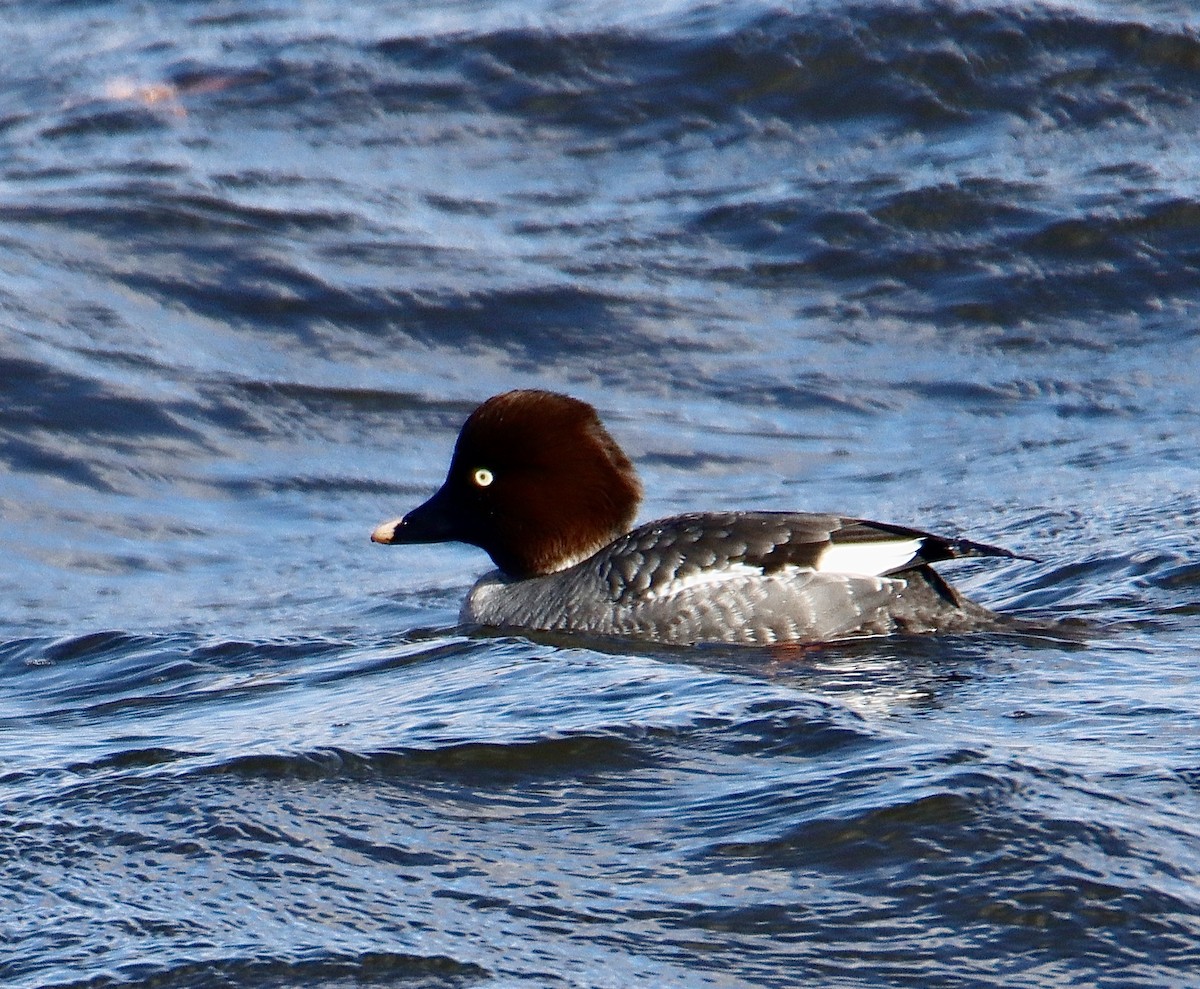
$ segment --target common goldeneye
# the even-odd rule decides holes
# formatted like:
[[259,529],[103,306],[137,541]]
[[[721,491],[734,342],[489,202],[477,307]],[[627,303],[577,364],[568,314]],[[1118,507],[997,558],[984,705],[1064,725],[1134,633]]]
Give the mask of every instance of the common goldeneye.
[[901,632],[965,631],[995,626],[998,616],[954,591],[928,564],[963,556],[1017,557],[1006,549],[888,524],[824,514],[758,511],[689,513],[631,527],[642,492],[634,467],[586,402],[543,390],[515,390],[489,398],[472,413],[460,431],[445,483],[429,500],[403,517],[377,526],[370,539],[387,545],[458,541],[482,547],[498,566],[473,585],[462,608],[461,621],[485,626],[631,637],[662,643],[801,644]]

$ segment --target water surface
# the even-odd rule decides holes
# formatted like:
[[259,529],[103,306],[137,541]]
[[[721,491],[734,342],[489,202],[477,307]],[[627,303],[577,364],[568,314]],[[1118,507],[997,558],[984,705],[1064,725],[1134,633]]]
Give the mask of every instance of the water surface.
[[[0,534],[9,562],[0,577],[0,850],[4,864],[0,981],[11,987],[288,986],[1193,986],[1200,965],[1197,464],[1200,279],[1200,24],[1188,3],[726,4],[390,3],[59,4],[42,0],[7,9],[0,38]],[[828,509],[992,541],[1039,559],[945,568],[979,601],[1040,621],[1085,623],[1072,638],[991,635],[858,643],[795,654],[617,647],[479,634],[455,626],[459,600],[488,561],[470,547],[371,547],[370,529],[421,501],[440,481],[460,422],[488,394],[533,385],[591,400],[643,472],[646,517],[702,508]]]

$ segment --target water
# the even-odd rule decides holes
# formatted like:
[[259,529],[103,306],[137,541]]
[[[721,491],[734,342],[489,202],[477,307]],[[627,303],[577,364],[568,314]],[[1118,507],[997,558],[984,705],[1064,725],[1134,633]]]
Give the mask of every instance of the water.
[[[0,34],[0,542],[0,690],[0,983],[13,987],[240,986],[1193,986],[1200,977],[1200,797],[1197,314],[1200,307],[1200,19],[1186,2],[879,4],[638,3],[104,4],[10,4]],[[1077,639],[977,636],[858,643],[786,657],[752,651],[628,649],[470,633],[454,626],[460,598],[487,560],[470,547],[371,547],[370,529],[421,501],[440,481],[459,423],[484,396],[516,386],[555,387],[593,402],[643,472],[647,517],[703,507],[832,510],[959,533],[1040,559],[944,568],[978,600],[1038,620],[1083,622]]]

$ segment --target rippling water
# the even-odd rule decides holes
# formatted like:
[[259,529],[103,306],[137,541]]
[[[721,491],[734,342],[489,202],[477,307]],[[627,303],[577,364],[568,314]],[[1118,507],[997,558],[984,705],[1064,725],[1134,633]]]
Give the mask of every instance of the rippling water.
[[[0,533],[9,563],[0,574],[0,852],[4,863],[0,982],[13,987],[237,986],[1195,986],[1200,964],[1200,732],[1198,708],[1200,337],[1200,19],[1189,3],[754,4],[376,3],[40,3],[6,7],[0,45]],[[643,470],[647,517],[703,507],[832,510],[966,534],[1039,559],[953,567],[955,580],[983,602],[1040,620],[1071,619],[1078,634],[1061,640],[989,635],[849,644],[785,658],[753,650],[597,650],[579,642],[483,636],[455,627],[458,601],[487,560],[469,547],[372,548],[366,535],[439,484],[459,423],[482,397],[518,385],[563,389],[593,402]]]

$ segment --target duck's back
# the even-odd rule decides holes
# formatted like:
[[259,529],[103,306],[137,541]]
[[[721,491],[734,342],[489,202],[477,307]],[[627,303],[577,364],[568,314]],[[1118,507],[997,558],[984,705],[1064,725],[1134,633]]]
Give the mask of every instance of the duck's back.
[[585,561],[561,572],[515,581],[495,571],[476,583],[463,607],[462,620],[483,625],[633,637],[670,644],[709,642],[736,644],[810,643],[903,631],[975,630],[994,621],[992,613],[960,596],[931,569],[929,562],[962,556],[1013,555],[992,546],[948,539],[909,529],[824,514],[747,512],[689,514],[648,523],[621,537]]

